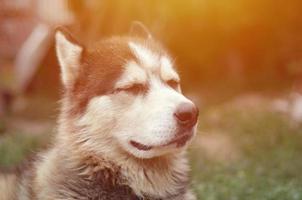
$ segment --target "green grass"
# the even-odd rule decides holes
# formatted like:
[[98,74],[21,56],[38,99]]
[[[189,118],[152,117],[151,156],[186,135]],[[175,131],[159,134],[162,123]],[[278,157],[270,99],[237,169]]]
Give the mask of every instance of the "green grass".
[[[227,136],[240,153],[238,158],[234,159],[220,161],[208,155],[200,148],[190,148],[190,155],[192,170],[192,186],[197,195],[199,200],[302,200],[302,127],[291,123],[285,116],[268,111],[265,107],[257,109],[245,108],[238,109],[226,106],[208,108],[201,116],[199,137],[203,138],[202,134],[209,135],[216,133]],[[12,166],[18,163],[27,155],[35,151],[46,143],[49,137],[43,136],[32,136],[28,134],[13,133],[4,135],[0,139],[0,166]]]
[[25,134],[15,133],[10,133],[5,135],[0,138],[0,167],[8,168],[16,165],[20,163],[24,160],[24,158],[33,154],[41,148],[46,145],[47,138],[49,138],[49,136],[47,135],[41,136]]
[[301,127],[296,125],[292,125],[285,117],[278,114],[267,111],[255,110],[244,110],[229,109],[221,108],[219,112],[220,119],[214,123],[207,119],[210,112],[204,114],[204,118],[201,121],[201,130],[204,132],[218,130],[223,134],[228,135],[239,150],[241,155],[238,160],[226,162],[218,162],[208,158],[201,152],[191,151],[193,186],[198,196],[198,199],[207,200],[302,200],[302,175],[301,171],[302,167],[302,138]]

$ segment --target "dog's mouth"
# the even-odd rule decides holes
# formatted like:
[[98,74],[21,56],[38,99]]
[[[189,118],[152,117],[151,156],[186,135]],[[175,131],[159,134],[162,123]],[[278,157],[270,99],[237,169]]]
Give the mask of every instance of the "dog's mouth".
[[188,140],[190,140],[193,135],[193,133],[189,132],[191,133],[186,133],[183,135],[174,139],[171,141],[162,145],[154,146],[153,146],[142,144],[138,142],[131,140],[130,143],[131,145],[139,150],[144,151],[148,151],[154,148],[159,147],[163,147],[171,145],[176,144],[177,149],[178,148],[182,147],[186,144]]
[[145,151],[151,150],[153,147],[154,146],[150,146],[139,143],[132,140],[131,139],[130,143],[132,146],[140,150]]

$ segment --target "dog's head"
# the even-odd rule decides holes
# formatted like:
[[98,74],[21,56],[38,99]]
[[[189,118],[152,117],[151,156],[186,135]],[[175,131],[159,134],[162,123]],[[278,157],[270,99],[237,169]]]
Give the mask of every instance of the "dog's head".
[[67,32],[58,30],[56,34],[56,46],[58,59],[61,67],[61,75],[65,90],[66,103],[68,116],[73,118],[74,124],[83,130],[77,135],[79,141],[83,143],[91,150],[98,151],[98,148],[103,150],[107,148],[116,147],[138,158],[151,158],[174,152],[183,149],[195,133],[198,114],[198,108],[182,94],[180,86],[180,78],[174,67],[173,61],[160,44],[156,42],[150,34],[144,30],[141,25],[135,25],[137,30],[145,31],[145,37],[116,37],[104,40],[86,47],[76,42]]

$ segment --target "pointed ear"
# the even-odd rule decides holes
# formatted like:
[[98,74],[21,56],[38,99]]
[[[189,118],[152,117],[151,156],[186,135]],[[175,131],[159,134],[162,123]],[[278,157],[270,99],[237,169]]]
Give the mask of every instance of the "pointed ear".
[[151,39],[153,38],[151,33],[150,32],[142,22],[138,21],[133,21],[131,25],[130,30],[129,32],[130,36],[139,37],[141,37],[145,39]]
[[61,78],[64,85],[65,86],[72,85],[76,79],[78,75],[78,73],[80,66],[80,62],[82,55],[83,51],[83,47],[74,39],[68,31],[62,28],[57,29],[57,30],[55,34],[56,46],[56,52],[60,66],[61,70]]

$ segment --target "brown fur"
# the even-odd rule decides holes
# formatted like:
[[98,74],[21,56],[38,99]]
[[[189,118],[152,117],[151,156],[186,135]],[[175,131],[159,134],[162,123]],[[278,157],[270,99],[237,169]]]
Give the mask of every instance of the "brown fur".
[[81,64],[79,75],[77,82],[73,85],[72,89],[66,92],[71,92],[66,96],[70,97],[75,104],[71,111],[74,114],[81,112],[84,110],[88,102],[88,100],[95,96],[103,95],[111,91],[114,83],[120,76],[123,71],[121,67],[126,61],[126,59],[134,59],[134,57],[129,50],[126,43],[124,39],[118,38],[112,38],[107,40],[100,42],[86,49],[82,55]]

